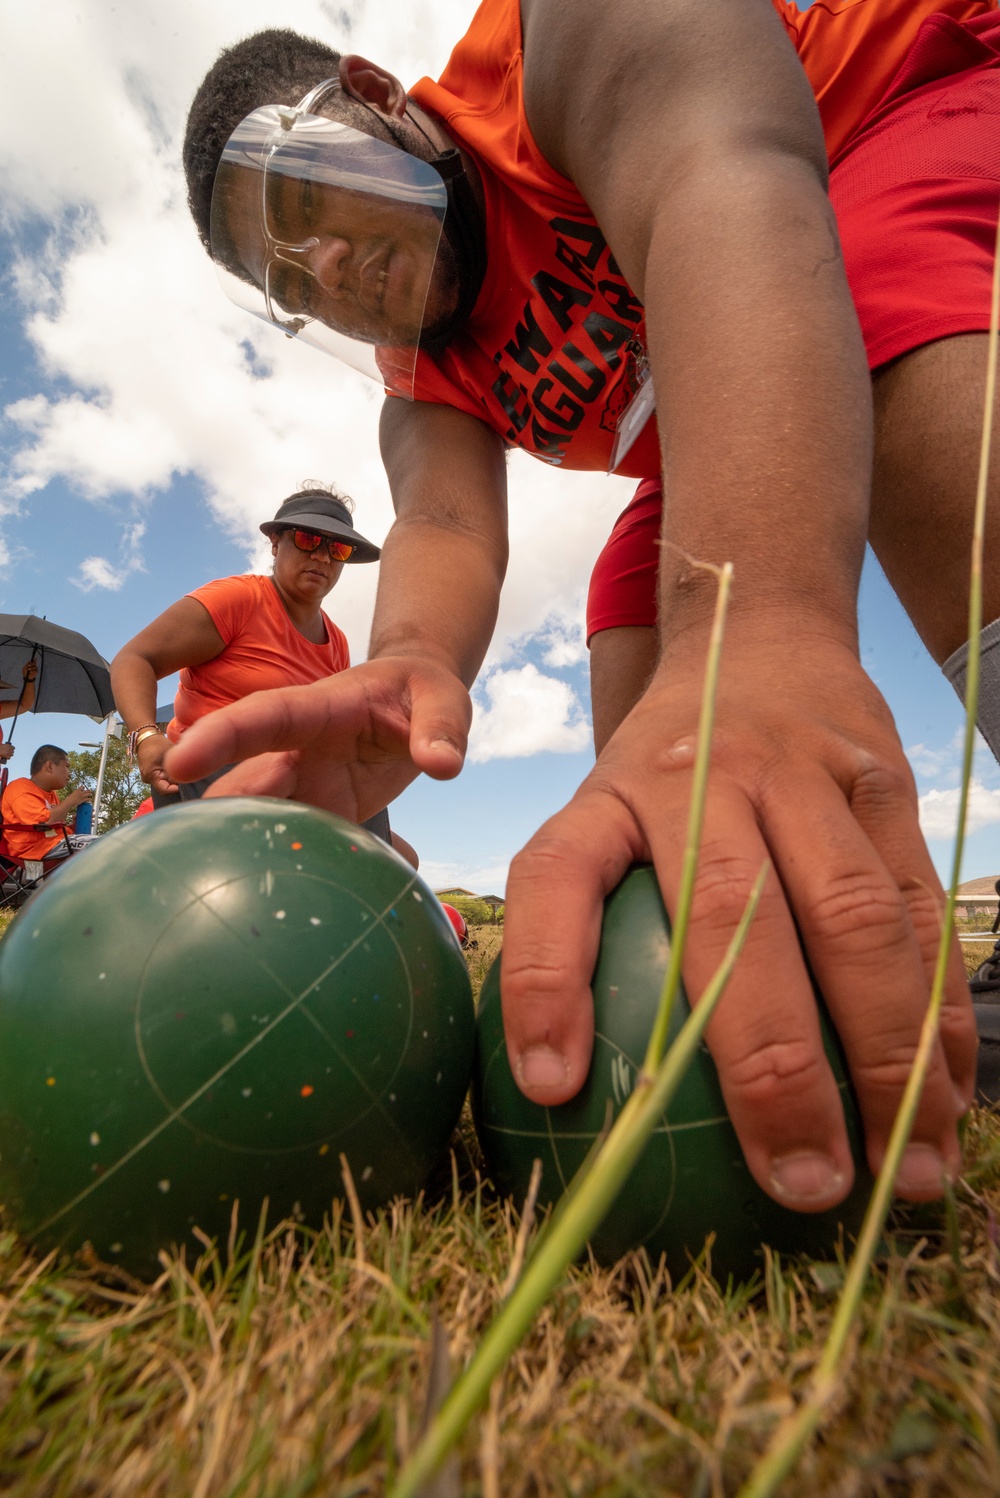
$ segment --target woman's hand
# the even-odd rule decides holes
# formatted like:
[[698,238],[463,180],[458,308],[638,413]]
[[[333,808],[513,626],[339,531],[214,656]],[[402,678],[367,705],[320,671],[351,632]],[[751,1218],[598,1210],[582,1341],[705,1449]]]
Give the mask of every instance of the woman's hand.
[[139,745],[136,751],[136,758],[143,781],[149,785],[150,789],[164,795],[176,793],[178,787],[163,770],[163,760],[170,746],[170,740],[163,734],[149,734]]
[[462,768],[471,718],[471,703],[465,686],[451,671],[433,659],[403,655],[382,657],[309,685],[258,692],[196,721],[177,744],[167,747],[162,772],[182,783],[196,780],[235,760],[239,766],[211,785],[207,796],[270,795],[307,802],[359,822],[385,808],[421,771],[438,779],[452,779]]

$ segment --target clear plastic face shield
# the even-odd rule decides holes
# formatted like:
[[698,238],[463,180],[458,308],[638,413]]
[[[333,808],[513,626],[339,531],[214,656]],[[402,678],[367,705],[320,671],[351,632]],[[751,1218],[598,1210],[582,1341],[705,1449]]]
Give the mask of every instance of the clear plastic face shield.
[[282,330],[333,355],[411,400],[420,334],[453,311],[455,293],[445,274],[434,278],[448,198],[445,181],[433,166],[388,143],[309,111],[338,85],[334,79],[313,90],[298,107],[266,106],[248,114],[227,142],[216,177],[211,214],[211,253],[227,295],[237,304]]

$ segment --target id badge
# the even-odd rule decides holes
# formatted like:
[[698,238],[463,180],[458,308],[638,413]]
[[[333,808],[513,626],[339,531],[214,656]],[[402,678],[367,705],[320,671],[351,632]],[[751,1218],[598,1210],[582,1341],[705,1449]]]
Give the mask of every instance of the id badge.
[[637,387],[618,419],[608,469],[609,474],[614,472],[624,460],[648,421],[655,411],[655,396],[651,372],[645,350],[641,349],[635,356],[635,373]]

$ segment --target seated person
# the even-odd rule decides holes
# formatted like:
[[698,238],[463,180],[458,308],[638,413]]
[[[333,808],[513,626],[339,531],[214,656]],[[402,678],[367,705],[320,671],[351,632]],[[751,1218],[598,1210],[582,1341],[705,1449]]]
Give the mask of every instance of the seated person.
[[[130,745],[157,807],[202,796],[223,770],[203,780],[177,787],[161,768],[167,748],[204,714],[266,689],[309,684],[345,670],[351,664],[346,637],[320,606],[339,580],[345,564],[376,562],[381,550],[352,528],[352,501],[321,485],[309,484],[283,501],[273,519],[261,523],[260,530],[269,537],[274,560],[271,576],[244,574],[206,583],[172,605],[119,651],[112,664],[112,683],[118,710],[130,734]],[[176,671],[181,672],[173,719],[164,731],[156,722],[156,682]],[[416,866],[416,853],[390,830],[387,813],[383,810],[364,824]]]
[[87,787],[78,787],[61,800],[58,794],[67,784],[71,773],[67,751],[54,745],[47,744],[39,747],[32,758],[29,777],[22,777],[9,782],[0,804],[4,837],[10,854],[28,861],[51,862],[65,857],[85,840],[64,838],[65,825],[80,804],[92,800],[93,792]]
[[[37,676],[37,662],[33,658],[22,667],[23,686],[17,699],[0,701],[0,719],[16,717],[19,713],[32,710],[35,699],[35,680]],[[0,741],[0,766],[10,759],[15,751],[12,743]],[[12,684],[0,679],[0,690],[14,690]]]

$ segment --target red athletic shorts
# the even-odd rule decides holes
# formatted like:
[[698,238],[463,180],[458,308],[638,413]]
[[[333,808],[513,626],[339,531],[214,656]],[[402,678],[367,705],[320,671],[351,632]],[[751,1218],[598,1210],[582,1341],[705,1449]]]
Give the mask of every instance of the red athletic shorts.
[[[963,24],[941,15],[927,19],[888,95],[848,142],[832,167],[830,193],[837,215],[847,275],[873,370],[919,346],[948,336],[988,330],[994,247],[1000,203],[1000,13],[994,10]],[[659,479],[646,479],[619,518],[592,574],[587,609],[588,637],[612,626],[655,625],[661,494]]]

